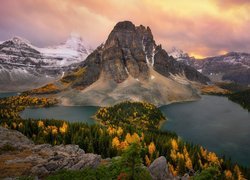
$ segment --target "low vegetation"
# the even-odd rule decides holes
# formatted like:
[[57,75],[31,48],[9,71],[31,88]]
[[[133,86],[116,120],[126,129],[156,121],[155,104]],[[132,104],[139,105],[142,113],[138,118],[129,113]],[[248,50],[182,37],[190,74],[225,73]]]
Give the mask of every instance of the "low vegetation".
[[60,81],[65,84],[69,84],[74,82],[78,80],[76,79],[79,79],[79,77],[83,77],[85,73],[86,69],[85,71],[85,68],[81,68],[83,67],[79,68],[78,67],[77,71],[74,71],[67,74],[63,77]]
[[202,89],[200,89],[202,94],[207,95],[226,95],[231,93],[231,91],[221,88],[215,85],[205,85],[200,88]]
[[221,82],[217,82],[216,85],[221,88],[229,91],[234,93],[235,92],[243,91],[249,89],[250,89],[250,87],[246,86],[248,85],[243,85],[235,83],[231,82],[233,83]]
[[229,95],[228,98],[233,101],[241,105],[241,106],[249,111],[250,111],[250,89],[242,91],[239,92],[236,92],[232,94]]
[[54,94],[60,92],[60,90],[56,85],[49,83],[51,84],[48,84],[40,88],[35,89],[22,93],[22,95],[35,95],[50,94]]
[[0,99],[0,118],[3,119],[9,119],[7,120],[14,119],[20,119],[20,112],[24,110],[27,107],[48,107],[53,105],[57,103],[57,100],[53,98],[41,98],[33,97],[25,95],[20,95],[22,96],[14,96]]
[[155,106],[149,103],[143,102],[125,102],[109,107],[104,107],[99,109],[95,116],[97,120],[101,121],[104,125],[109,126],[124,126],[132,124],[133,125],[138,129],[158,129],[160,122],[165,120],[165,118],[161,111]]

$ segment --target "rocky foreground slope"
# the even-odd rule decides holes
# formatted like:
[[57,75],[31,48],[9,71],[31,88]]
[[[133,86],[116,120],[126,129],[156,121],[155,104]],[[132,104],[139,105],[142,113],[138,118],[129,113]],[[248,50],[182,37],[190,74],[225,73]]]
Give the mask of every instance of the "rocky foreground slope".
[[46,144],[36,145],[25,136],[19,132],[7,129],[0,127],[0,178],[7,177],[13,177],[26,175],[43,176],[62,169],[78,170],[87,167],[96,167],[100,164],[101,160],[101,156],[94,154],[89,153],[85,153],[84,150],[80,149],[78,145],[61,145],[53,146]]
[[[6,129],[7,128],[0,127],[0,178],[13,178],[23,176],[34,176],[39,178],[44,177],[52,173],[63,169],[70,170],[80,170],[86,168],[95,168],[104,162],[109,164],[110,160],[103,160],[100,155],[89,153],[85,153],[84,150],[80,149],[78,145],[60,145],[52,146],[48,144],[35,145],[32,141],[18,131]],[[153,180],[159,180],[176,179],[169,172],[167,165],[166,158],[162,156],[154,161],[148,168]],[[184,179],[188,179],[188,175],[181,178]]]

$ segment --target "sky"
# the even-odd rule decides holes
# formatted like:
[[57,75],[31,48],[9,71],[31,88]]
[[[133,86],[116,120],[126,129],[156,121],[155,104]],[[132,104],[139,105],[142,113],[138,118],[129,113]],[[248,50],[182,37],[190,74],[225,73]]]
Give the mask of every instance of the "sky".
[[94,48],[106,40],[109,34],[117,22],[127,20],[131,21],[136,25],[140,25],[149,26],[155,38],[156,44],[161,44],[167,50],[176,47],[198,58],[210,56],[220,55],[230,51],[250,52],[250,0],[1,0],[0,7],[0,41],[7,40],[14,36],[19,36],[28,40],[33,44],[39,47],[43,47],[58,44],[66,40],[69,35],[73,32],[81,35],[85,42]]

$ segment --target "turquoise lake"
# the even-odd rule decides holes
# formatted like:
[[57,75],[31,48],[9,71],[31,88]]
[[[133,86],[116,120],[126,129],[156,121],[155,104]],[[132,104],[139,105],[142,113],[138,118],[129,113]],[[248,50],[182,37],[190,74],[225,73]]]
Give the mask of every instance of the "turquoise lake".
[[[217,153],[220,155],[224,155],[227,157],[231,157],[233,161],[240,163],[241,165],[250,166],[250,113],[239,105],[229,100],[225,97],[204,95],[201,100],[193,102],[177,103],[160,107],[161,110],[168,120],[162,125],[161,130],[164,131],[168,130],[176,132],[181,138],[189,142],[202,145],[209,150]],[[87,106],[54,106],[56,107],[44,108],[28,108],[21,114],[22,118],[31,118],[42,119],[46,118],[85,122],[91,124],[95,123],[92,117],[99,107]]]
[[17,95],[19,93],[15,92],[7,92],[5,93],[1,92],[0,94],[0,98],[3,98]]

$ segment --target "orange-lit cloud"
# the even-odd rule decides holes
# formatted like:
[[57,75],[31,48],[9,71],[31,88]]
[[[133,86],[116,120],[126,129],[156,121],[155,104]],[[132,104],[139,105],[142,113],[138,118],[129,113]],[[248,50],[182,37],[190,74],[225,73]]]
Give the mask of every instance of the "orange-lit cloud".
[[95,47],[106,40],[109,33],[118,21],[129,20],[138,25],[142,24],[150,27],[154,35],[156,42],[162,44],[164,48],[169,49],[173,46],[180,48],[198,57],[218,55],[223,52],[236,51],[241,51],[250,52],[250,37],[249,33],[250,25],[250,15],[249,11],[250,5],[249,0],[179,0],[175,1],[169,0],[104,0],[41,0],[2,0],[0,8],[0,40],[4,40],[9,38],[14,35],[18,35],[28,39],[36,45],[43,46],[58,43],[65,40],[72,31],[81,34],[84,39]]

